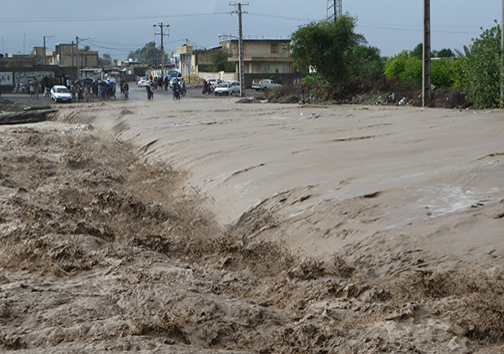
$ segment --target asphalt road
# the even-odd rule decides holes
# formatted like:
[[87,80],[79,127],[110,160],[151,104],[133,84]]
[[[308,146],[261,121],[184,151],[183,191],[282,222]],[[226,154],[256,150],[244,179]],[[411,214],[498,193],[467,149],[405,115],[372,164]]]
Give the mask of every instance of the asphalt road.
[[[130,83],[130,92],[129,99],[134,101],[147,100],[147,96],[146,89],[137,87],[135,83]],[[216,97],[213,95],[202,94],[202,90],[201,87],[188,87],[186,95],[181,98],[205,98]],[[4,98],[18,100],[31,100],[35,99],[28,94],[1,93],[0,98]],[[167,91],[158,90],[154,90],[154,100],[165,100],[173,98],[171,90]],[[256,97],[264,94],[250,89],[246,90],[246,97]],[[54,102],[48,97],[44,97],[42,93],[39,96],[39,100],[48,104],[52,104]],[[117,100],[124,100],[124,98],[118,89],[116,93]],[[236,96],[222,96],[221,99],[236,99]],[[65,103],[57,103],[60,104],[67,104]]]

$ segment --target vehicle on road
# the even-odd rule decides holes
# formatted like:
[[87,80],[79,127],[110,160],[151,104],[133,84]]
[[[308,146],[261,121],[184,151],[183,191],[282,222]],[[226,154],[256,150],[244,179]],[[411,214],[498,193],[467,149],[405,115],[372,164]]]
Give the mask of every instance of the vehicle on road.
[[240,93],[240,82],[236,82],[230,82],[230,94],[235,95],[239,95]]
[[50,98],[56,102],[72,102],[72,96],[70,92],[66,86],[56,85],[50,90]]
[[215,86],[214,92],[215,96],[220,96],[224,95],[229,96],[230,94],[230,84],[228,83],[219,83],[216,88]]
[[283,86],[282,85],[274,82],[273,80],[269,79],[263,79],[256,83],[253,83],[251,88],[257,91],[262,91],[279,88]]
[[171,79],[179,77],[179,71],[175,70],[171,70],[169,71],[168,71],[167,75],[169,80],[171,80]]
[[221,79],[211,78],[212,79],[208,79],[207,81],[209,85],[211,92],[215,91],[214,90],[218,85],[219,84],[223,82]]
[[147,77],[141,77],[137,82],[137,86],[140,87],[147,87],[151,85],[151,82],[149,78]]

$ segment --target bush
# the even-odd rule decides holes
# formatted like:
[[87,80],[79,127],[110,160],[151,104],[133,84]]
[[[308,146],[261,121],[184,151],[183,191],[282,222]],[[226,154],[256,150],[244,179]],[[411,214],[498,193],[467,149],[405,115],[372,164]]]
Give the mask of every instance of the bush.
[[473,104],[475,108],[494,108],[500,106],[500,86],[502,71],[500,42],[501,38],[500,26],[496,26],[489,30],[485,30],[481,35],[479,39],[475,39],[473,43],[471,57],[466,60],[465,64],[466,74],[464,80],[465,86],[469,94],[469,99]]

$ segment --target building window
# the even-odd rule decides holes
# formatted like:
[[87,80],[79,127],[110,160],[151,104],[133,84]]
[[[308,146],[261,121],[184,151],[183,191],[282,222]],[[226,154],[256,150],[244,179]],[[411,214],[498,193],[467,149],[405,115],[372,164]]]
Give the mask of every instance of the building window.
[[279,52],[279,48],[278,44],[272,44],[271,47],[271,53],[274,54],[278,54]]

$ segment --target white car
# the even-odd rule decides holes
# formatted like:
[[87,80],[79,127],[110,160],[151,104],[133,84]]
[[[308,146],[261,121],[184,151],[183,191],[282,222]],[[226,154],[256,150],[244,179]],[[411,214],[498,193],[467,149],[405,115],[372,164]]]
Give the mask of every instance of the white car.
[[230,82],[230,94],[234,95],[235,94],[240,94],[240,82]]
[[219,84],[223,82],[223,81],[219,79],[211,78],[212,79],[208,79],[207,81],[210,86],[211,91],[213,92],[213,91],[218,85]]
[[229,96],[230,94],[230,84],[228,83],[219,83],[216,88],[215,86],[214,92],[215,96],[220,95],[220,96],[225,95]]
[[142,77],[137,81],[137,85],[140,89],[140,87],[147,87],[151,85],[150,79],[147,77]]
[[56,85],[51,88],[50,93],[51,99],[55,101],[56,102],[72,102],[72,96],[67,87],[60,85]]

